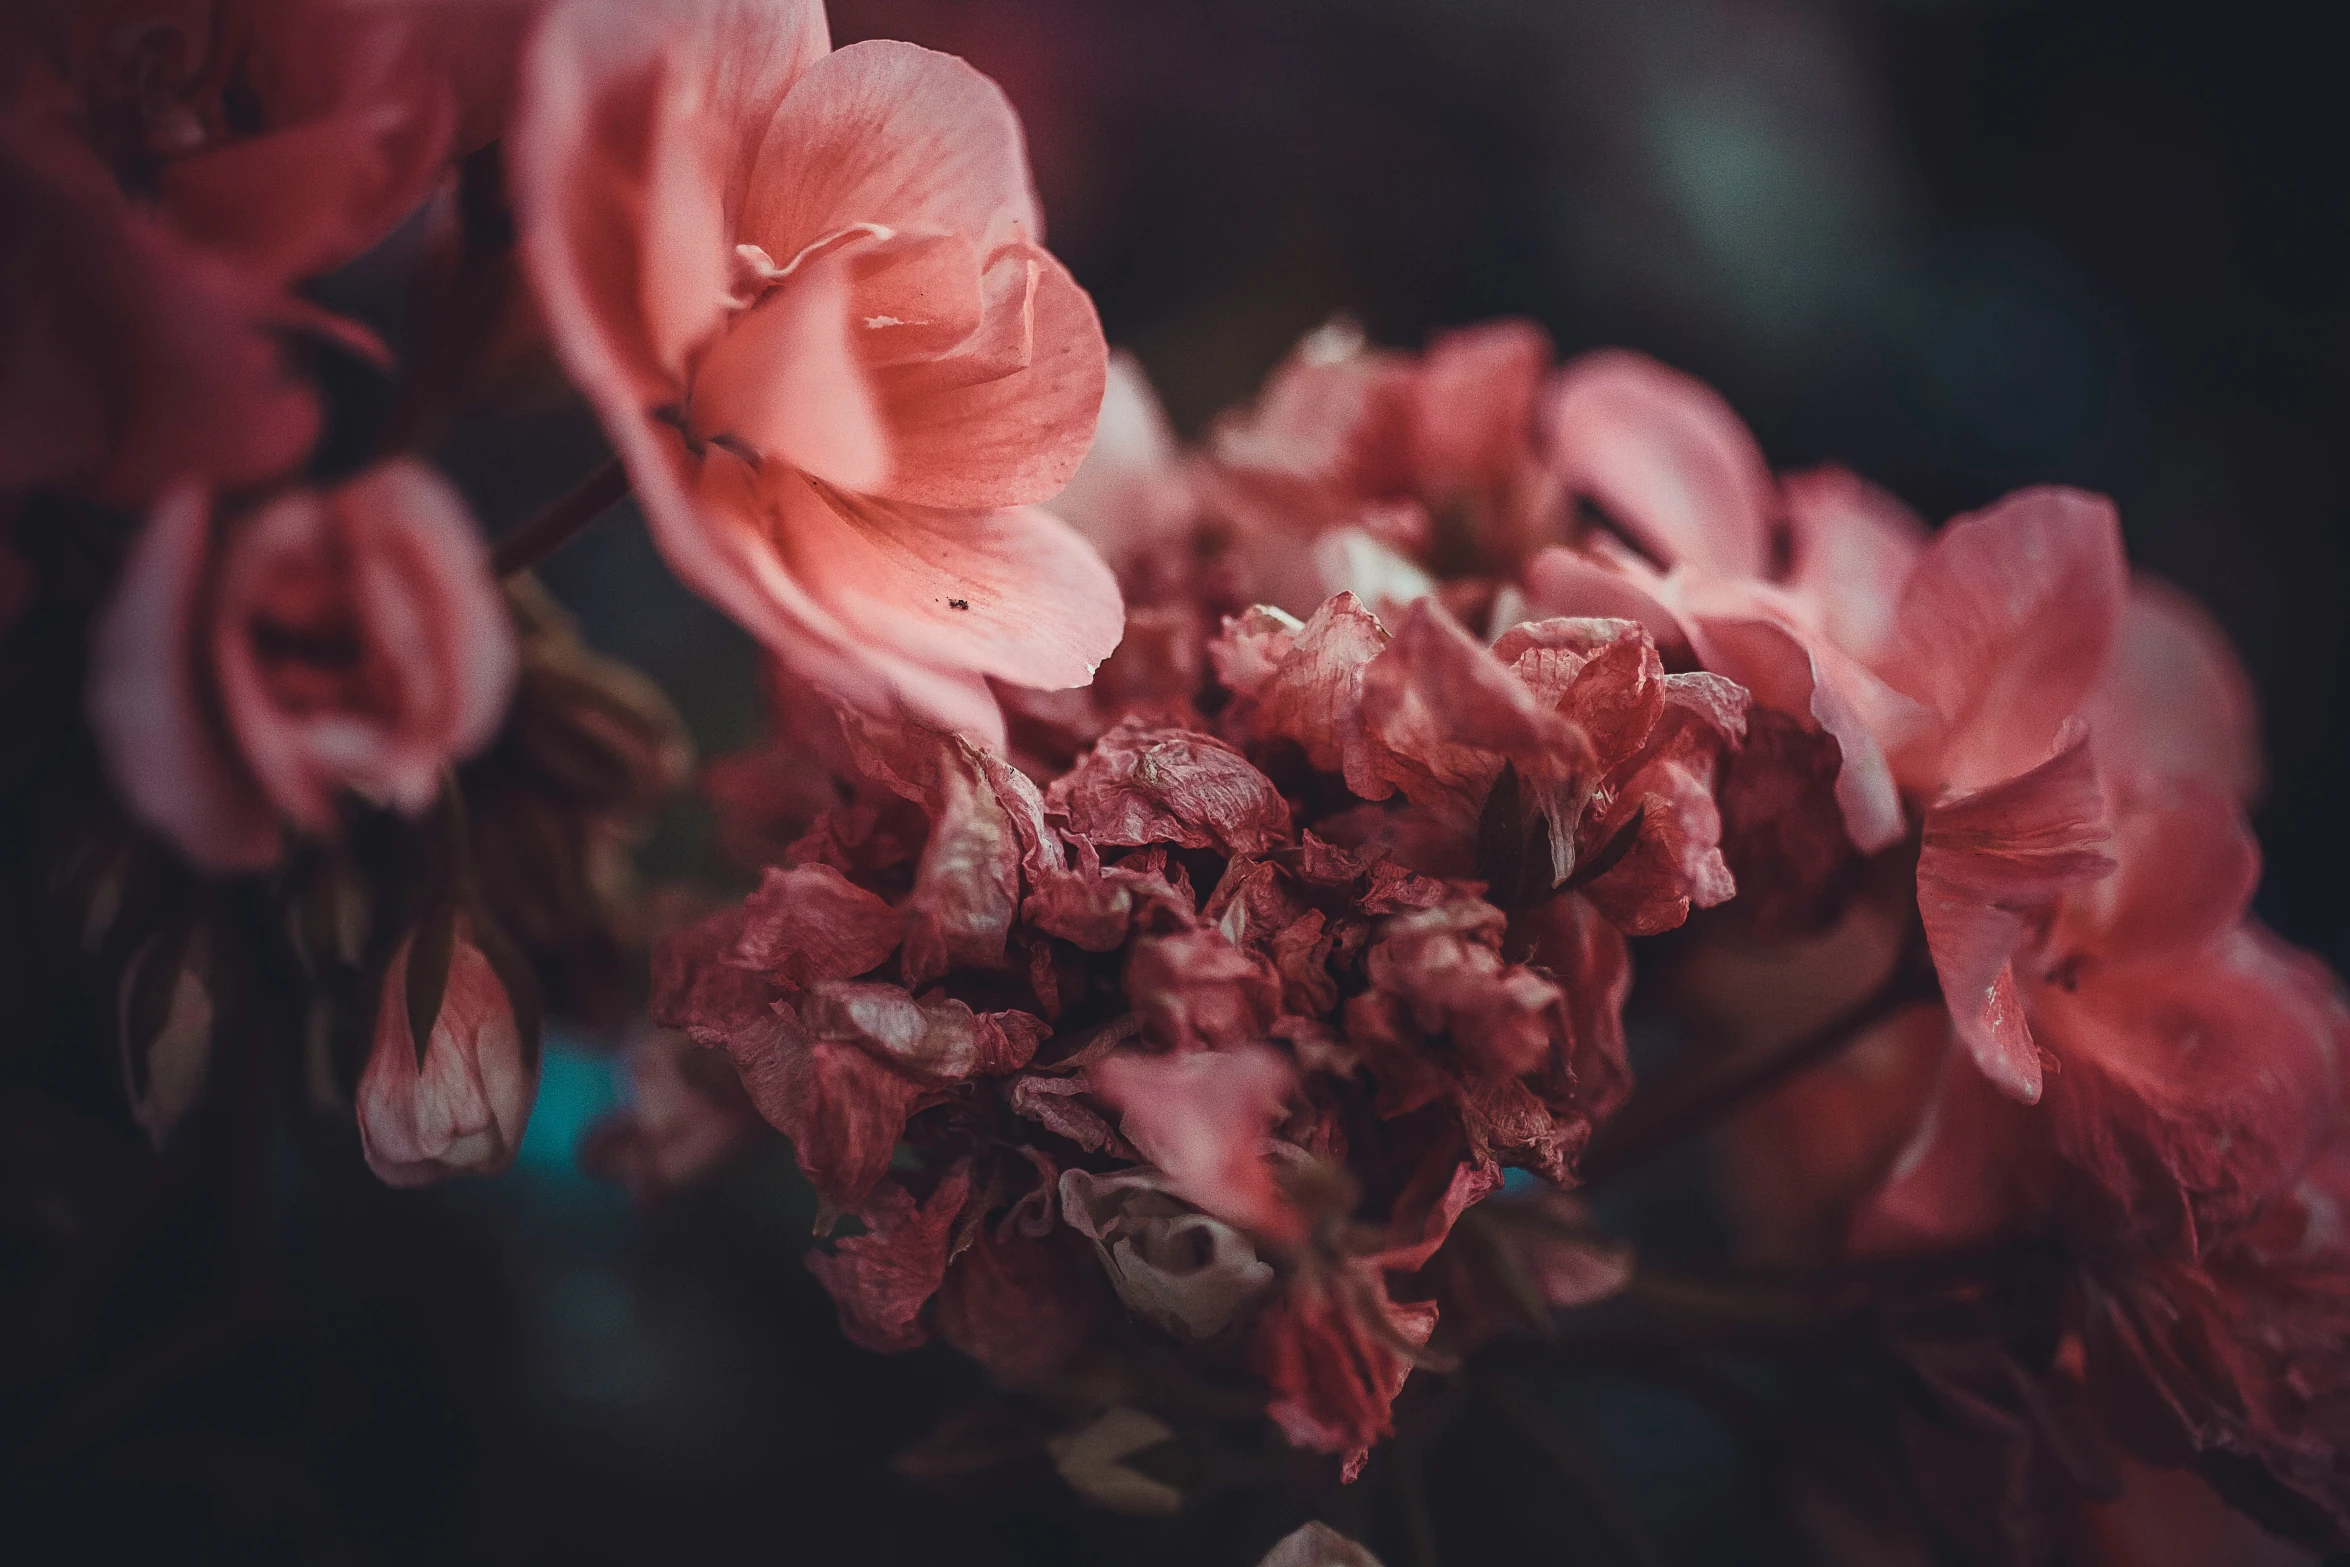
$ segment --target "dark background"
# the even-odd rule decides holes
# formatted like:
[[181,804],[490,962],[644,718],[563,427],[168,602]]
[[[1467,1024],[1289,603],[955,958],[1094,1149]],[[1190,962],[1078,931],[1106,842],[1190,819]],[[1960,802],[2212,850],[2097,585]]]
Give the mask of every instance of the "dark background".
[[[2345,527],[2350,524],[2350,183],[2338,56],[2314,7],[1771,0],[837,0],[837,37],[898,36],[965,55],[1002,81],[1028,120],[1054,245],[1095,294],[1112,340],[1137,350],[1187,431],[1252,388],[1297,335],[1342,309],[1391,345],[1499,313],[1539,319],[1566,353],[1611,342],[1645,349],[1718,385],[1784,468],[1835,457],[1941,519],[2029,481],[2064,480],[2115,496],[2135,562],[2192,590],[2226,623],[2262,691],[2273,779],[2256,821],[2270,858],[2259,909],[2289,938],[2350,965]],[[23,1559],[566,1563],[670,1561],[1247,1563],[1295,1519],[1238,1505],[1139,1531],[1008,1493],[973,1507],[894,1480],[885,1460],[972,1387],[951,1356],[883,1360],[842,1346],[822,1294],[799,1266],[798,1198],[780,1149],[650,1217],[575,1173],[570,1143],[614,1091],[593,1052],[558,1050],[523,1161],[503,1179],[421,1195],[384,1192],[353,1167],[259,1182],[264,1200],[149,1188],[134,1161],[118,1179],[155,1217],[118,1300],[0,1489],[0,1554]],[[661,678],[712,750],[743,741],[757,720],[751,654],[737,634],[662,577],[634,522],[616,514],[548,572],[598,642]],[[1592,1461],[1676,1561],[1786,1560],[1720,1440],[1618,1389],[1577,1389],[1604,1412]],[[1462,1438],[1430,1461],[1438,1527],[1465,1561],[1525,1523],[1523,1560],[1614,1561],[1606,1542],[1542,1526],[1546,1483],[1506,1441]],[[500,425],[448,454],[492,525],[526,513],[596,459],[593,425],[560,407]],[[1378,1492],[1353,1501],[1381,1531]]]

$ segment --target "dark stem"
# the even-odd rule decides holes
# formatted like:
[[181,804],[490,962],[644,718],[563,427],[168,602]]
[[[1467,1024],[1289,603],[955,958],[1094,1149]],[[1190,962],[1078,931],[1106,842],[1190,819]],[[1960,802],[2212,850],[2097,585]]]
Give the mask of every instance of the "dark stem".
[[630,492],[630,482],[622,462],[614,456],[532,518],[498,541],[492,563],[496,574],[505,578],[530,568],[549,557]]
[[1836,1055],[1866,1031],[1907,1006],[1939,994],[1930,964],[1924,960],[1921,941],[1911,940],[1878,991],[1814,1031],[1760,1051],[1745,1051],[1664,1076],[1597,1131],[1579,1163],[1586,1185],[1624,1172],[1789,1078]]

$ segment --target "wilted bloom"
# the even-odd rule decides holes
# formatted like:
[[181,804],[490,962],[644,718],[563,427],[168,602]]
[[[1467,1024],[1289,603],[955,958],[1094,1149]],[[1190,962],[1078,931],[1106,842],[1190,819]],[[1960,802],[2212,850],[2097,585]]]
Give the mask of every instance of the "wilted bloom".
[[117,782],[137,812],[198,863],[219,870],[255,869],[276,860],[285,828],[331,832],[345,793],[413,814],[431,803],[448,764],[482,746],[497,725],[513,679],[516,658],[510,622],[485,550],[459,497],[425,467],[395,460],[331,491],[291,490],[246,516],[220,518],[202,489],[179,487],[159,503],[133,550],[95,636],[90,715]]
[[[433,922],[403,939],[385,974],[369,1058],[357,1092],[357,1114],[366,1161],[381,1179],[394,1186],[420,1186],[461,1173],[493,1173],[507,1167],[519,1147],[535,1096],[540,1066],[536,1020],[521,1015],[506,981],[482,949],[471,917],[460,913],[437,931]],[[430,969],[446,942],[442,986],[435,992]]]
[[[1510,1165],[1568,1184],[1592,1127],[1626,1091],[1621,1012],[1630,977],[1624,932],[1664,930],[1731,891],[1713,842],[1712,771],[1739,734],[1744,695],[1712,675],[1668,675],[1638,625],[1565,620],[1522,625],[1488,650],[1431,603],[1414,605],[1397,636],[1346,594],[1302,624],[1269,608],[1234,620],[1212,650],[1226,690],[1219,737],[1190,709],[1129,711],[1043,787],[964,740],[845,715],[822,751],[849,765],[838,805],[811,821],[749,899],[667,944],[658,1011],[734,1059],[762,1112],[789,1134],[821,1197],[866,1224],[816,1264],[859,1343],[899,1348],[944,1335],[1015,1381],[1062,1357],[1067,1327],[1114,1347],[1066,1273],[1071,1241],[1097,1295],[1106,1280],[1142,1331],[1263,1384],[1266,1410],[1293,1439],[1359,1465],[1445,1308],[1412,1281]],[[1052,1331],[1053,1354],[1011,1356],[1007,1302]],[[1564,1301],[1606,1292],[1621,1270],[1583,1268],[1555,1292]],[[765,811],[765,794],[733,780],[728,794]]]
[[872,708],[895,702],[982,737],[1001,733],[986,677],[1045,688],[1082,685],[1118,640],[1121,606],[1108,568],[1064,522],[1032,507],[1065,484],[1083,457],[1103,393],[1106,351],[1088,297],[1045,250],[1016,117],[995,86],[960,61],[889,41],[830,52],[819,0],[701,6],[576,0],[552,8],[530,49],[513,148],[527,264],[559,349],[621,449],[659,545],[680,574],[819,684]]

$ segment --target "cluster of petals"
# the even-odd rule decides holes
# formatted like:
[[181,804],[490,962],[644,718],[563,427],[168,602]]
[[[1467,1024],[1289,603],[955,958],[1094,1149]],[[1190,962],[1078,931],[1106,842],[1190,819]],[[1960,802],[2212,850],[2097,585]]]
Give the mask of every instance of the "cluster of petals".
[[[1747,698],[1742,741],[1690,776],[1654,775],[1642,797],[1706,799],[1702,839],[1649,841],[1693,904],[1716,870],[1760,923],[1816,927],[1844,917],[1860,857],[1915,852],[1913,905],[1944,1000],[1899,1015],[1750,1118],[1738,1157],[1775,1230],[1866,1250],[1955,1248],[2054,1233],[2081,1263],[2081,1292],[2116,1328],[2091,1341],[2099,1377],[2170,1409],[2164,1464],[2192,1455],[2266,1475],[2301,1538],[2338,1541],[2350,1504],[2334,1469],[2339,1411],[2280,1366],[2325,1351],[2344,1254],[2308,1184],[2340,1137],[2344,1019],[2338,983],[2247,916],[2259,859],[2244,816],[2262,778],[2250,686],[2208,617],[2175,591],[2130,575],[2112,505],[2076,490],[2027,489],[1932,532],[1892,498],[1841,469],[1777,476],[1729,405],[1702,384],[1634,353],[1602,350],[1553,369],[1539,332],[1507,322],[1440,336],[1422,357],[1379,352],[1329,328],[1304,342],[1249,409],[1222,418],[1197,452],[1177,448],[1137,374],[1114,379],[1097,452],[1061,504],[1119,565],[1132,597],[1164,592],[1165,540],[1184,538],[1195,624],[1233,698],[1220,721],[1256,739],[1287,739],[1366,800],[1397,789],[1410,806],[1381,820],[1379,841],[1405,860],[1473,819],[1510,745],[1419,773],[1384,756],[1382,731],[1512,733],[1507,705],[1470,679],[1427,708],[1389,697],[1364,669],[1374,643],[1331,602],[1306,625],[1264,608],[1211,627],[1237,597],[1304,603],[1346,586],[1405,626],[1393,646],[1435,649],[1440,603],[1480,628],[1505,664],[1573,616],[1637,624],[1673,682],[1715,677]],[[1510,770],[1562,871],[1595,843],[1539,761],[1516,752]],[[1168,660],[1157,641],[1110,662],[1091,717]],[[2290,1325],[2227,1349],[2226,1315],[2255,1309]],[[1086,713],[1037,708],[1030,735],[1085,734]],[[1637,932],[1607,900],[1621,866],[1578,894]],[[1797,969],[1777,982],[1818,988],[1820,972]],[[2160,1301],[2214,1301],[2204,1318]]]
[[677,573],[808,678],[872,712],[903,711],[983,739],[1001,735],[989,678],[1031,688],[1082,686],[1119,638],[1120,596],[1106,568],[1067,525],[1034,505],[1062,489],[1085,454],[1102,396],[1107,352],[1088,296],[1046,250],[1018,121],[998,87],[960,60],[889,40],[831,50],[821,0],[579,1],[551,8],[529,42],[510,148],[526,265],[558,353],[600,414],[626,465],[656,541]]
[[1272,608],[1233,621],[1210,651],[1225,701],[1218,721],[1133,712],[1043,785],[960,737],[840,715],[833,748],[853,793],[781,850],[752,896],[672,939],[657,962],[658,1017],[730,1056],[759,1111],[787,1134],[829,1212],[856,1213],[865,1229],[814,1260],[855,1342],[889,1350],[944,1336],[1015,1382],[1038,1377],[1105,1336],[1176,1342],[1255,1371],[1274,1419],[1297,1444],[1358,1456],[1388,1428],[1388,1407],[1437,1323],[1442,1303],[1414,1284],[1462,1213],[1516,1167],[1566,1187],[1584,1142],[1629,1087],[1620,1015],[1631,977],[1626,934],[1661,931],[1731,894],[1710,793],[1716,762],[1742,732],[1744,693],[1711,675],[1669,675],[1638,625],[1594,620],[1531,622],[1488,649],[1431,602],[1414,606],[1396,632],[1344,593],[1302,624]]

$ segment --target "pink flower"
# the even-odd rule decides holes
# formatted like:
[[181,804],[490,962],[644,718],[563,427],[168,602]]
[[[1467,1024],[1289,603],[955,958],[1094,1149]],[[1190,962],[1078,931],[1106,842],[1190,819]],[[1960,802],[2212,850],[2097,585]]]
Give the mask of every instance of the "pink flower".
[[1870,854],[1901,837],[1905,821],[1886,753],[1903,742],[1916,720],[1911,704],[1871,672],[1894,619],[1893,606],[1925,542],[1925,529],[1897,501],[1843,471],[1828,468],[1775,483],[1751,434],[1719,395],[1701,383],[1637,353],[1605,349],[1564,366],[1547,391],[1548,457],[1565,492],[1596,509],[1611,529],[1539,553],[1524,569],[1528,613],[1613,615],[1640,620],[1663,643],[1687,647],[1702,665],[1749,688],[1760,708],[1781,714],[1801,733],[1832,739],[1839,757],[1833,791],[1851,846]]
[[0,114],[0,274],[0,490],[55,488],[112,504],[143,505],[183,478],[239,489],[289,469],[310,446],[319,422],[312,396],[289,375],[273,336],[299,314],[294,300],[191,244],[125,199],[107,170],[45,101],[31,95]]
[[181,486],[162,499],[134,548],[95,634],[90,714],[116,781],[136,811],[198,863],[217,870],[259,869],[277,859],[284,831],[332,832],[345,793],[413,814],[433,800],[446,767],[488,741],[500,717],[517,667],[512,628],[485,551],[458,496],[427,469],[404,460],[383,465],[332,491],[291,490],[248,516],[219,520],[202,490]]
[[328,0],[88,0],[65,8],[40,42],[74,89],[91,142],[127,190],[151,197],[160,219],[183,237],[267,283],[284,283],[332,270],[376,243],[423,200],[458,147],[462,121],[486,106],[468,101],[510,40],[523,6],[498,0],[452,7],[401,2],[338,4]]
[[512,149],[528,266],[559,349],[620,447],[659,544],[680,574],[811,678],[868,708],[899,701],[938,722],[995,738],[1002,726],[985,677],[1044,688],[1083,685],[1117,641],[1122,615],[1111,573],[1069,526],[1032,506],[1065,485],[1082,460],[1103,396],[1106,352],[1088,297],[1044,249],[1017,122],[998,89],[960,61],[889,41],[830,52],[818,0],[703,6],[577,0],[553,8],[531,44]]
[[1986,511],[1955,520],[1938,536],[1903,590],[1894,640],[1881,665],[1892,683],[1920,701],[1932,727],[1894,758],[1906,785],[1926,801],[1919,875],[1919,910],[1960,1038],[2001,1089],[2029,1102],[2041,1094],[2041,1062],[2016,986],[2013,955],[2059,895],[2107,872],[2105,807],[2080,713],[2103,671],[2123,607],[2126,582],[2116,518],[2109,502],[2078,492],[2048,488],[2018,492]]
[[539,1067],[536,1025],[522,1023],[507,985],[475,939],[470,917],[455,915],[437,1008],[428,1022],[419,1011],[420,989],[412,970],[429,929],[404,937],[385,975],[371,1053],[358,1088],[357,1107],[362,1143],[369,1166],[389,1185],[417,1187],[457,1174],[498,1172],[515,1157],[535,1096]]

